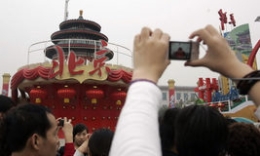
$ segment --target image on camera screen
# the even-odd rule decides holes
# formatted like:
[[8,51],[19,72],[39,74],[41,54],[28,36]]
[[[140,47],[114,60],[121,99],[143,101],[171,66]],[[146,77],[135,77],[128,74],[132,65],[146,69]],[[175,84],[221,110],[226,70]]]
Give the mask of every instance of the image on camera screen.
[[191,42],[179,42],[171,41],[169,44],[169,59],[174,60],[189,60],[190,58],[192,45]]

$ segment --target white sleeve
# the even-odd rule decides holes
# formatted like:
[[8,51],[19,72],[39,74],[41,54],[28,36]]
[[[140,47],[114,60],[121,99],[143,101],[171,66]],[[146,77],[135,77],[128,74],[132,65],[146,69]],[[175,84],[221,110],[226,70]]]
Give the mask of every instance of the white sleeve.
[[76,150],[73,156],[83,156],[85,155],[78,150]]
[[161,104],[162,94],[159,88],[155,85],[149,82],[134,82],[129,88],[125,104],[121,112],[119,119],[110,151],[110,156],[161,156],[161,149],[159,133],[158,116],[158,111]]

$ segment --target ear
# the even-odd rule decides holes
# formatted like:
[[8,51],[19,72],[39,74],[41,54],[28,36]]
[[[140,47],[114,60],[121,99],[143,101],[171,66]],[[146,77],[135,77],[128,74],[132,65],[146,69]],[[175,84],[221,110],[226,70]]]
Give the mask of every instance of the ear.
[[31,136],[31,140],[30,143],[33,149],[38,150],[40,149],[40,146],[42,141],[42,137],[35,133]]

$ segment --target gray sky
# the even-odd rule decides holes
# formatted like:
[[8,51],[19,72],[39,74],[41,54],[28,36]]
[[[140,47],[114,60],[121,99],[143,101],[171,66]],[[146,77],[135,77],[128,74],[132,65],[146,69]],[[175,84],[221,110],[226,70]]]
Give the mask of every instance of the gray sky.
[[[108,36],[109,42],[119,44],[132,50],[132,42],[135,35],[140,32],[141,28],[145,25],[153,29],[160,28],[171,35],[171,40],[180,41],[188,41],[188,37],[191,32],[197,29],[204,27],[209,23],[219,29],[220,24],[218,10],[221,9],[229,15],[233,13],[238,26],[249,22],[252,42],[253,46],[260,37],[260,22],[254,22],[255,18],[260,15],[260,0],[249,0],[245,1],[239,0],[163,0],[97,0],[93,1],[87,0],[70,0],[68,8],[69,14],[68,19],[74,19],[79,17],[79,10],[83,10],[83,18],[98,22],[102,27],[101,32]],[[0,35],[0,74],[7,73],[14,74],[19,67],[26,65],[28,48],[31,44],[42,41],[49,40],[52,33],[59,30],[59,25],[64,19],[65,0],[0,0],[0,18],[1,24]],[[184,67],[182,61],[172,61],[170,65],[165,72],[159,83],[161,85],[167,85],[167,79],[174,79],[177,86],[195,86],[199,77],[218,77],[218,74],[212,72],[204,68],[200,68]],[[0,77],[0,92],[2,87],[2,77]],[[257,60],[260,61],[260,54],[257,54]],[[227,30],[231,30],[232,26],[227,26]],[[201,55],[206,53],[201,49]],[[130,66],[131,62],[125,65]]]

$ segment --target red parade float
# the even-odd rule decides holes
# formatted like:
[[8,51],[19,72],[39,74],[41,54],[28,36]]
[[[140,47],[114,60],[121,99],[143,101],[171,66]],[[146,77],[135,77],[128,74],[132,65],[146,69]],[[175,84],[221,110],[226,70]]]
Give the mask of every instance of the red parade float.
[[[91,131],[100,128],[108,128],[114,131],[119,114],[124,104],[125,99],[128,86],[132,76],[132,71],[130,68],[116,64],[111,64],[105,63],[114,59],[114,55],[120,53],[120,51],[112,51],[108,42],[108,37],[100,32],[101,26],[97,23],[93,21],[83,19],[81,10],[79,19],[66,20],[60,23],[60,30],[51,35],[51,44],[43,42],[34,44],[28,49],[32,49],[37,45],[42,43],[47,46],[40,51],[45,55],[45,63],[28,64],[20,68],[11,79],[12,98],[19,103],[19,94],[24,98],[28,98],[31,103],[42,105],[49,107],[56,117],[66,117],[72,119],[72,124],[83,123],[87,125]],[[120,48],[127,52],[129,56],[130,52],[128,49],[118,45],[116,49]]]

